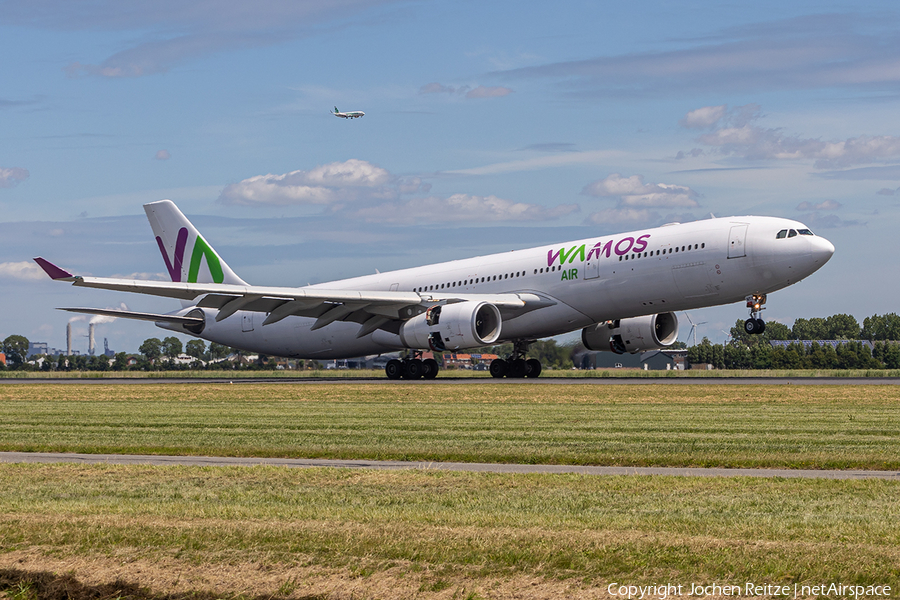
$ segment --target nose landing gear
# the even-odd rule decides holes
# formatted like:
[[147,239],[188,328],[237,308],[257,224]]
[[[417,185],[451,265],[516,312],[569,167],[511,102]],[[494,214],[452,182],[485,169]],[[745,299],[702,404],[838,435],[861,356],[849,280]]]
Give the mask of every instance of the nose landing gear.
[[744,325],[744,329],[747,334],[755,335],[762,334],[765,330],[765,321],[760,317],[761,311],[765,309],[763,306],[766,302],[767,298],[765,294],[755,294],[746,297],[747,306],[750,310],[750,318],[745,321]]

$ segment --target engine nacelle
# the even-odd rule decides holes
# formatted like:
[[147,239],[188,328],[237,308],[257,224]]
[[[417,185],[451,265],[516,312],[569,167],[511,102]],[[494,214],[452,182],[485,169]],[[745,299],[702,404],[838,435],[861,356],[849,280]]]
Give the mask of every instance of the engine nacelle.
[[399,334],[404,346],[415,349],[430,349],[434,351],[452,350],[482,346],[492,344],[499,338],[501,329],[501,318],[499,310],[495,305],[485,302],[462,302],[431,307],[426,312],[402,323]]
[[582,340],[585,347],[594,351],[610,351],[620,354],[659,349],[670,346],[676,341],[678,333],[678,321],[675,313],[667,312],[659,314],[611,321],[596,324],[583,329]]

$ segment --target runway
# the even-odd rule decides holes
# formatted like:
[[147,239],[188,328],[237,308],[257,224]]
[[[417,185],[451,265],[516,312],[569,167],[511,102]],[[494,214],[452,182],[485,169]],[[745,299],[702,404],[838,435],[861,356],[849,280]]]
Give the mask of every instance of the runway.
[[385,377],[369,378],[307,377],[289,378],[283,377],[261,378],[134,378],[0,378],[0,385],[53,384],[57,385],[76,384],[101,385],[122,384],[138,385],[157,384],[224,384],[247,385],[260,384],[315,385],[365,384],[405,386],[416,385],[451,385],[468,384],[485,385],[489,384],[510,385],[900,385],[900,378],[892,377],[571,377],[548,377],[533,379],[500,379],[480,377],[439,377],[433,380],[389,380]]
[[479,463],[312,459],[143,455],[57,453],[0,452],[0,463],[60,463],[169,466],[257,466],[261,465],[300,468],[320,467],[397,470],[436,470],[493,473],[532,474],[560,474],[567,473],[598,476],[625,475],[699,477],[749,477],[825,479],[883,479],[900,481],[900,471],[756,469],[744,468],[634,467]]

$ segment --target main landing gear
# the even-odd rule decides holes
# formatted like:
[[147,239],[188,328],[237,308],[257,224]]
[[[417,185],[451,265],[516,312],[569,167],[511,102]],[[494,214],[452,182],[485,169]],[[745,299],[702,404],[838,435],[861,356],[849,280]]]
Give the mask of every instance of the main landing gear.
[[746,297],[747,306],[750,310],[750,318],[745,321],[744,325],[744,329],[747,334],[755,335],[762,334],[765,330],[765,322],[760,316],[762,310],[767,298],[765,294],[756,294]]
[[491,362],[490,367],[490,372],[493,378],[501,378],[505,377],[512,378],[535,378],[540,375],[542,368],[540,361],[536,359],[525,359],[525,355],[529,346],[532,341],[515,341],[513,354],[506,359],[496,359]]
[[427,379],[435,379],[440,369],[438,362],[431,358],[421,360],[421,352],[414,352],[413,357],[402,360],[394,359],[389,361],[385,367],[385,371],[388,379],[395,380],[401,379],[413,380],[422,378]]

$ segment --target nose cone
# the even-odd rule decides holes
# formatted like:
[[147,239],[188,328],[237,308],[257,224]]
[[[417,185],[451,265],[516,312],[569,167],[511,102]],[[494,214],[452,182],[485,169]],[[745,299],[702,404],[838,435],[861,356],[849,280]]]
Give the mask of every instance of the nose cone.
[[811,254],[819,266],[823,265],[831,258],[834,253],[835,249],[834,245],[829,241],[824,238],[817,236],[810,238],[810,248]]

